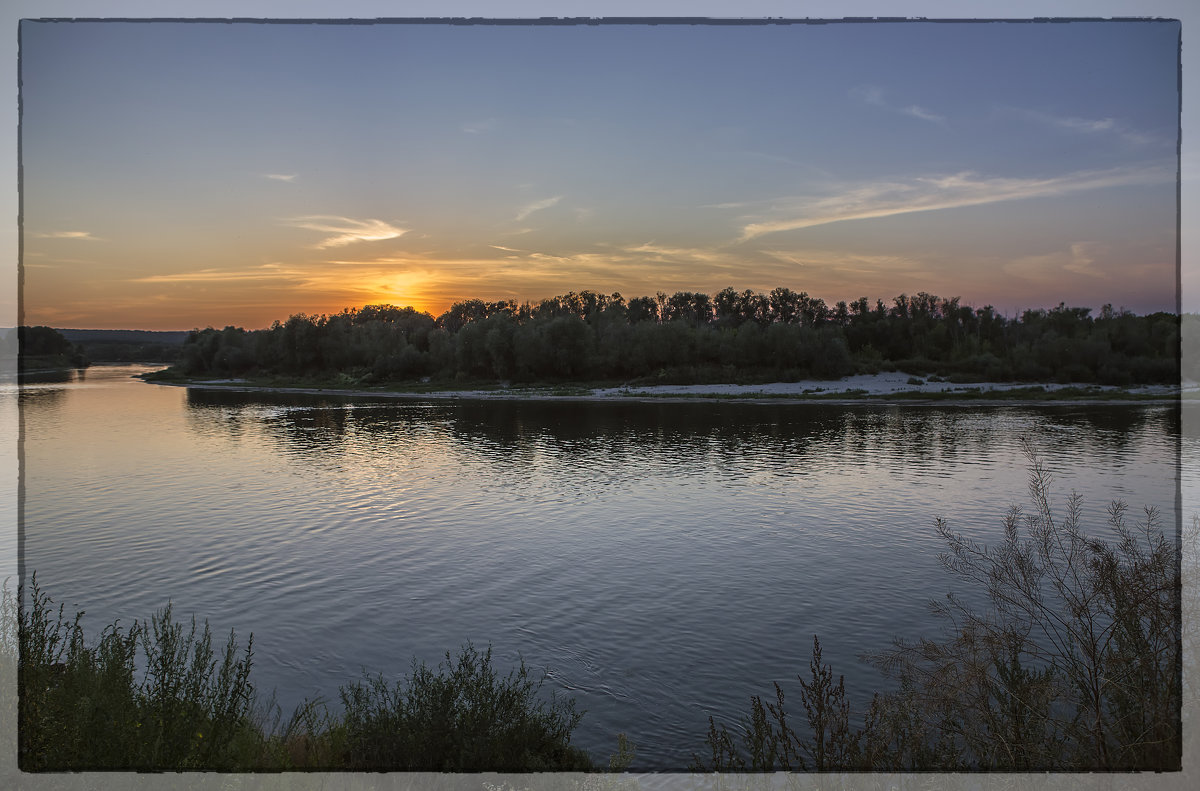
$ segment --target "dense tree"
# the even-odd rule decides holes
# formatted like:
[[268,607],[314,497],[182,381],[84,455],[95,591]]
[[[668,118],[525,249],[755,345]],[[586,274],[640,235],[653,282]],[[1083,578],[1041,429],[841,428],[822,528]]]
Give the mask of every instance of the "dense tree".
[[38,367],[86,367],[88,362],[80,346],[72,343],[57,330],[46,326],[19,326],[16,333],[20,367],[24,369]]
[[657,301],[653,298],[648,296],[631,299],[628,304],[627,310],[628,320],[632,323],[642,321],[659,321],[659,310]]
[[328,316],[295,315],[264,330],[250,332],[234,327],[193,331],[181,350],[177,370],[188,375],[267,375],[372,383],[421,377],[508,380],[623,380],[684,381],[792,379],[810,376],[831,377],[884,368],[970,380],[1091,382],[1121,384],[1179,381],[1181,322],[1169,312],[1140,316],[1105,305],[1096,317],[1090,309],[1061,304],[1048,310],[1031,309],[1010,320],[989,305],[978,309],[922,291],[893,298],[891,308],[863,297],[829,307],[822,299],[781,287],[765,294],[728,287],[713,295],[684,291],[631,298],[585,290],[544,299],[536,304],[474,299],[458,302],[437,318],[409,307],[370,305]]

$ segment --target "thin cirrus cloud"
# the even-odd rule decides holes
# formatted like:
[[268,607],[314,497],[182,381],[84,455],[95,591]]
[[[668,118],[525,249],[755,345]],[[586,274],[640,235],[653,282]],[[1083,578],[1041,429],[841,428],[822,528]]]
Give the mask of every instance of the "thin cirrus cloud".
[[523,220],[535,212],[552,207],[561,201],[564,196],[561,195],[544,199],[527,204],[520,209],[514,220],[519,221]]
[[497,127],[497,119],[493,118],[489,118],[484,120],[475,122],[464,123],[461,128],[463,132],[471,134],[479,134],[490,131]]
[[1002,266],[1002,271],[1007,275],[1038,283],[1057,281],[1064,272],[1101,279],[1108,279],[1108,273],[1097,267],[1098,260],[1107,250],[1101,245],[1089,242],[1076,242],[1069,245],[1067,249],[1015,258]]
[[1136,146],[1143,146],[1157,143],[1172,142],[1165,138],[1136,129],[1121,120],[1111,117],[1093,119],[1058,115],[1033,109],[1006,106],[997,108],[1001,113],[1016,117],[1063,132],[1087,135],[1112,135],[1127,143]]
[[262,174],[266,178],[272,180],[287,182],[293,182],[298,178],[298,174]]
[[89,231],[53,231],[52,232],[36,233],[32,234],[35,238],[44,239],[73,239],[95,241],[100,240],[100,238],[92,235]]
[[[131,282],[156,286],[182,286],[199,284],[220,295],[223,304],[245,299],[248,295],[261,294],[262,287],[269,287],[274,293],[287,292],[293,301],[308,301],[315,310],[332,311],[355,304],[408,301],[428,276],[427,272],[398,269],[393,262],[340,262],[324,262],[321,266],[304,267],[279,263],[264,264],[248,269],[212,269],[135,278]],[[328,263],[346,264],[355,266],[354,272],[348,276],[345,270],[329,268]],[[180,299],[179,292],[172,292],[171,299]]]
[[874,106],[885,107],[887,106],[883,98],[883,90],[877,86],[871,85],[860,85],[850,90],[850,95],[866,103]]
[[875,254],[844,250],[794,248],[790,249],[762,249],[761,253],[788,266],[788,272],[800,272],[829,288],[859,288],[865,283],[870,283],[875,288],[905,288],[906,283],[920,282],[932,276],[932,270],[926,261],[907,256],[892,254]]
[[685,247],[675,247],[648,242],[635,246],[627,246],[619,248],[627,253],[633,254],[652,262],[692,262],[708,264],[714,264],[725,263],[731,260],[729,255],[721,250],[705,248]]
[[1103,279],[1108,277],[1107,273],[1096,268],[1097,255],[1103,251],[1103,247],[1094,243],[1082,242],[1077,242],[1070,245],[1071,261],[1063,265],[1065,269],[1073,273],[1086,275]]
[[365,241],[378,241],[396,238],[408,232],[408,229],[398,228],[378,219],[358,220],[344,217],[327,215],[313,215],[293,218],[287,222],[294,227],[332,234],[314,246],[319,249],[338,247]]
[[766,217],[744,224],[739,242],[767,234],[800,229],[844,221],[875,218],[1033,198],[1051,197],[1092,190],[1124,186],[1163,183],[1176,179],[1174,171],[1163,166],[1141,167],[1121,167],[1098,171],[1080,171],[1050,178],[1024,178],[982,177],[970,170],[946,176],[918,177],[904,181],[872,183],[848,186],[834,194],[821,197],[805,197],[786,199],[774,211],[775,217]]
[[[334,261],[308,267],[277,263],[267,263],[244,269],[208,268],[195,271],[161,274],[133,278],[128,282],[150,284],[242,284],[252,286],[257,283],[300,290],[315,290],[330,289],[354,292],[363,290],[357,282],[385,272],[387,268],[376,262],[354,262]],[[343,272],[329,270],[325,264],[352,264],[360,268],[358,274],[348,279]]]
[[899,107],[894,106],[885,100],[883,88],[872,85],[859,85],[849,91],[850,95],[866,104],[876,107],[903,114],[929,122],[944,125],[946,121],[946,117],[915,104]]
[[282,277],[293,277],[302,275],[302,271],[283,267],[277,264],[266,264],[250,270],[239,269],[235,270],[212,268],[191,272],[152,275],[131,279],[130,282],[160,284],[251,281],[261,281],[278,280]]
[[924,120],[939,124],[945,122],[945,117],[931,112],[917,105],[911,105],[903,108],[902,112],[908,115]]

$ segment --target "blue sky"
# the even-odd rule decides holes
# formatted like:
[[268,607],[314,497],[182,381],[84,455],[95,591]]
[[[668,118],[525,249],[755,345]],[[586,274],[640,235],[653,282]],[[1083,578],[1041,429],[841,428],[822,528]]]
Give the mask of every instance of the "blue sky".
[[834,301],[927,291],[1009,311],[1057,305],[1122,305],[1142,313],[1176,304],[1177,23],[888,23],[769,26],[691,25],[341,25],[60,22],[23,24],[21,41],[25,307],[27,323],[96,327],[262,326],[296,312],[328,312],[376,301],[409,304],[438,313],[458,298],[535,299],[582,288],[634,296],[662,291],[789,287]]

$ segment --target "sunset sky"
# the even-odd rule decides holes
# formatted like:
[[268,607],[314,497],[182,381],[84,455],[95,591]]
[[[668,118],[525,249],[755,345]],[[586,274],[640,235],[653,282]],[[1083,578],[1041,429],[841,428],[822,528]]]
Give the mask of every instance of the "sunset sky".
[[1172,22],[969,23],[847,23],[816,25],[522,25],[40,22],[21,24],[24,323],[69,327],[175,329],[232,324],[257,328],[288,316],[389,301],[438,313],[463,298],[532,300],[581,289],[626,295],[785,286],[833,301],[925,291],[1012,313],[1025,308],[1113,303],[1140,312],[1175,308],[1179,24]]

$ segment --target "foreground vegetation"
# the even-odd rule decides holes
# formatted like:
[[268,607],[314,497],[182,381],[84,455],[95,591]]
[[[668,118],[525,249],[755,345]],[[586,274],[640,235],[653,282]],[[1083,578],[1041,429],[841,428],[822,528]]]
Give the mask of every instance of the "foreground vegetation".
[[340,689],[341,712],[335,716],[321,701],[306,702],[284,723],[277,708],[259,700],[249,676],[253,657],[252,638],[240,649],[233,633],[220,651],[214,650],[210,627],[177,623],[169,605],[146,622],[107,626],[93,644],[85,644],[79,614],[69,619],[60,605],[57,611],[34,579],[26,605],[18,612],[20,714],[19,763],[24,771],[75,769],[205,769],[234,770],[325,769],[427,771],[502,771],[585,770],[593,767],[586,753],[570,744],[571,733],[581,718],[572,701],[538,696],[542,681],[533,679],[524,663],[504,678],[493,667],[490,648],[481,653],[468,643],[453,660],[449,653],[436,671],[415,661],[409,674],[390,685],[380,676],[350,683]]
[[[1123,503],[1109,506],[1110,541],[1092,538],[1084,528],[1080,500],[1072,496],[1062,514],[1051,508],[1048,474],[1031,453],[1031,512],[1009,511],[1001,544],[981,547],[939,520],[936,527],[948,546],[941,562],[964,589],[932,605],[946,626],[941,637],[903,642],[870,657],[896,681],[893,689],[875,694],[865,711],[853,712],[844,682],[824,661],[816,636],[807,676],[798,677],[803,715],[791,716],[781,683],[770,697],[752,697],[748,716],[732,726],[713,720],[692,768],[699,771],[1143,770],[1178,771],[1182,758],[1181,712],[1195,713],[1197,698],[1190,671],[1181,682],[1181,639],[1198,648],[1195,620],[1181,622],[1181,546],[1164,536],[1155,510],[1131,525]],[[104,768],[266,770],[299,769],[469,771],[589,770],[599,767],[570,741],[581,716],[571,700],[544,696],[523,662],[505,678],[495,672],[490,652],[467,645],[433,669],[414,662],[409,673],[395,682],[369,676],[341,687],[336,710],[319,701],[306,702],[289,718],[259,699],[250,679],[252,640],[241,648],[232,633],[219,651],[207,627],[177,623],[169,606],[145,623],[105,628],[94,643],[85,643],[79,619],[54,608],[34,579],[19,613],[6,595],[0,658],[10,665],[19,646],[20,767],[28,771]],[[608,770],[627,769],[635,755],[632,745],[621,736]],[[982,612],[965,604],[971,591],[983,591],[988,605]]]
[[903,642],[870,658],[898,681],[897,690],[875,694],[859,728],[854,726],[843,678],[822,662],[821,645],[815,636],[808,678],[798,677],[805,727],[794,728],[781,685],[774,684],[774,702],[753,696],[749,714],[736,732],[710,718],[706,757],[695,756],[695,769],[720,771],[831,770],[915,771],[980,769],[1022,771],[1141,770],[1176,771],[1182,767],[1180,547],[1162,534],[1158,513],[1150,508],[1136,525],[1128,524],[1125,505],[1115,501],[1108,510],[1113,542],[1090,538],[1084,531],[1080,498],[1072,496],[1063,515],[1054,514],[1048,495],[1049,476],[1035,458],[1030,481],[1033,512],[1025,515],[1015,506],[1005,519],[1005,540],[995,547],[980,546],[939,520],[936,527],[948,546],[941,563],[961,583],[985,592],[990,608],[980,613],[954,594],[930,605],[947,626],[942,638]]
[[1121,385],[1179,382],[1180,318],[1168,312],[1139,316],[1105,305],[1094,318],[1089,308],[1057,307],[1050,310],[1028,310],[1010,320],[989,306],[977,309],[924,293],[894,297],[890,306],[864,298],[831,306],[802,292],[777,287],[767,295],[728,288],[713,296],[689,291],[630,299],[586,291],[553,297],[538,304],[469,300],[455,304],[438,318],[406,306],[372,305],[331,315],[296,315],[263,331],[234,328],[195,330],[183,345],[173,373],[189,376],[228,377],[297,377],[346,387],[418,380],[563,381],[617,381],[637,384],[790,381],[811,377],[830,378],[885,369],[986,381],[1070,382]]

